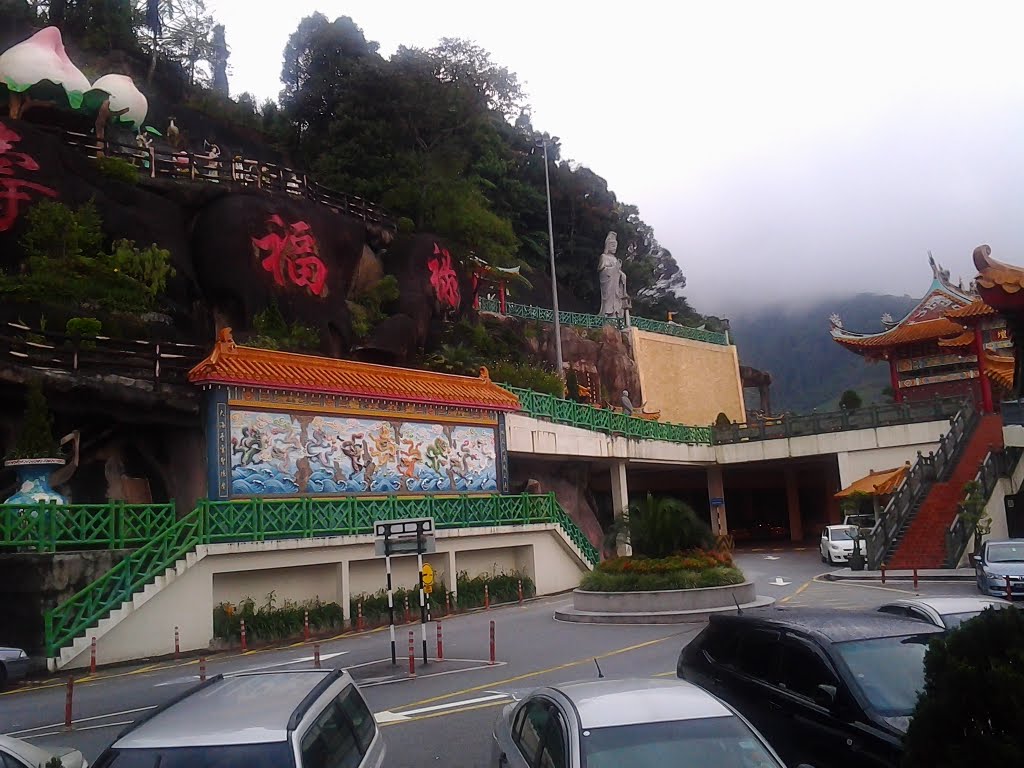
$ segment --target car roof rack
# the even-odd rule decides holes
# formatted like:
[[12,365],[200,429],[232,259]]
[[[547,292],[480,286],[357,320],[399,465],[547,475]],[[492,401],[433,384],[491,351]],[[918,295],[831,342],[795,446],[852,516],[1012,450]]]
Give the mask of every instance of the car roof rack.
[[318,683],[303,699],[292,713],[289,719],[286,727],[289,732],[294,731],[303,717],[318,698],[332,685],[338,680],[342,678],[345,673],[344,669],[336,668],[322,678]]

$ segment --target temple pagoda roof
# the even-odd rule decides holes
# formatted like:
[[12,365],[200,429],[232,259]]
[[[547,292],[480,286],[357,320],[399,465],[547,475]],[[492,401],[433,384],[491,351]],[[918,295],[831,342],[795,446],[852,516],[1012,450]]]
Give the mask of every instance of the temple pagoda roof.
[[485,367],[478,378],[446,374],[240,346],[233,341],[230,327],[221,331],[212,353],[189,372],[189,381],[196,384],[249,386],[285,390],[296,390],[368,398],[457,406],[500,411],[514,411],[520,408],[518,397],[490,381]]
[[1014,378],[1015,359],[1011,356],[998,355],[986,349],[984,353],[985,359],[985,374],[995,383],[1007,391],[1012,391]]
[[835,498],[846,498],[858,494],[866,494],[876,496],[885,496],[893,493],[905,476],[910,467],[908,463],[899,467],[877,471],[872,471],[866,476],[855,481],[850,485],[835,494]]
[[861,333],[845,329],[840,318],[834,314],[831,319],[831,334],[836,342],[856,352],[864,354],[876,354],[888,349],[916,343],[934,341],[951,337],[959,337],[964,331],[962,323],[949,319],[951,312],[968,309],[978,298],[957,285],[952,284],[949,279],[949,272],[937,265],[933,258],[929,257],[934,279],[924,297],[907,315],[897,322],[882,318],[888,327],[883,331],[872,333]]
[[978,272],[975,282],[981,298],[996,310],[1010,314],[1019,314],[1024,312],[1024,268],[1002,263],[991,257],[991,248],[987,245],[980,245],[973,251],[973,260]]

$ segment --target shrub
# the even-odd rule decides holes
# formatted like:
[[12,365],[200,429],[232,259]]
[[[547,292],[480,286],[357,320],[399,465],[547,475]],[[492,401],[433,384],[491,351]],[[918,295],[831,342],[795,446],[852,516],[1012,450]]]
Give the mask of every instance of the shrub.
[[492,380],[511,386],[535,391],[561,398],[564,393],[564,385],[561,379],[555,374],[538,367],[498,360],[490,367],[489,374]]
[[15,445],[9,453],[6,459],[27,459],[60,457],[60,445],[53,436],[53,422],[42,387],[40,380],[33,379],[27,383],[27,401],[24,422]]
[[137,249],[133,241],[122,239],[114,242],[109,261],[109,265],[114,272],[123,274],[138,283],[150,297],[155,298],[165,290],[167,279],[176,273],[170,264],[171,255],[168,250],[159,248],[154,244],[144,249]]
[[316,351],[320,343],[320,336],[318,331],[297,321],[289,325],[285,320],[276,302],[272,300],[266,309],[253,317],[253,328],[256,335],[249,340],[252,345],[265,349],[304,352]]
[[66,322],[65,333],[79,343],[83,349],[90,349],[95,348],[96,344],[94,339],[102,332],[102,322],[96,318],[88,317],[73,317]]
[[924,690],[918,701],[905,741],[904,765],[934,768],[959,768],[966,765],[1003,766],[1024,765],[1024,693],[1024,612],[1015,607],[1001,610],[988,610],[949,633],[933,639],[924,659]]
[[744,579],[742,572],[735,568],[721,566],[704,570],[677,569],[664,572],[633,573],[629,571],[610,573],[600,570],[591,571],[583,576],[580,586],[583,590],[606,592],[646,591],[688,589],[723,586],[742,583]]
[[618,518],[609,531],[606,544],[613,545],[623,534],[628,537],[635,554],[651,557],[664,557],[680,551],[696,549],[709,549],[714,546],[714,537],[708,525],[702,521],[688,504],[672,497],[657,497],[649,493],[643,499],[630,505],[628,517]]
[[96,165],[101,174],[121,182],[129,184],[136,184],[138,181],[138,172],[135,165],[121,158],[104,156],[96,159]]

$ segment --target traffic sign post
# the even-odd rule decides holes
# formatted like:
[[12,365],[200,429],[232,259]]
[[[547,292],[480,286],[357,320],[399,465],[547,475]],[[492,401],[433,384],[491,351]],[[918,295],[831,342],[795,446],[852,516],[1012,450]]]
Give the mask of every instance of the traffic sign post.
[[[429,620],[429,610],[425,598],[429,591],[425,592],[423,555],[436,552],[434,537],[434,518],[419,518],[402,520],[378,521],[374,523],[376,555],[385,557],[389,614],[389,628],[392,664],[397,665],[397,653],[395,633],[394,599],[391,564],[391,556],[416,554],[419,577],[419,587],[423,657],[423,662],[427,663],[426,625]],[[430,574],[431,589],[433,582],[433,574],[431,569]]]

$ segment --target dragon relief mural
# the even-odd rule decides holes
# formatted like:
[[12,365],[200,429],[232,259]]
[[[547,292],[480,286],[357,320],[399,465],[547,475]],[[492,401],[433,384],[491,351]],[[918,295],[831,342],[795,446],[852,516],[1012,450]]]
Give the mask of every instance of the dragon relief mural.
[[495,428],[481,425],[454,425],[381,419],[260,411],[232,410],[230,426],[232,496],[311,494],[474,492],[496,492],[498,488]]

